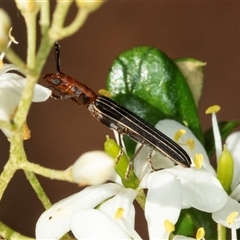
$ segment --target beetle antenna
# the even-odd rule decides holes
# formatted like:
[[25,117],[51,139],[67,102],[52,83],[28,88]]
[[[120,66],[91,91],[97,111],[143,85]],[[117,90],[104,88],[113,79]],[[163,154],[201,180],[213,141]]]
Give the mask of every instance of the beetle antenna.
[[60,48],[61,48],[59,43],[57,41],[55,44],[55,60],[57,72],[60,72]]

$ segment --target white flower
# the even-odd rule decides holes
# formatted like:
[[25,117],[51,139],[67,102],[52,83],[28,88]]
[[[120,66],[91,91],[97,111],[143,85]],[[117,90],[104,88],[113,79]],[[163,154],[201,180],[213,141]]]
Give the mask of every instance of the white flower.
[[[229,161],[233,161],[233,165],[234,170],[233,172],[233,176],[227,176],[227,173],[225,177],[232,177],[231,190],[232,190],[225,205],[220,209],[212,214],[212,217],[214,221],[226,227],[231,229],[232,233],[232,239],[236,239],[236,229],[240,228],[240,205],[238,201],[240,200],[240,188],[239,183],[240,177],[239,179],[240,167],[240,156],[239,152],[240,146],[240,132],[237,132],[230,134],[226,140],[226,148],[231,154]],[[218,164],[220,160],[220,155],[222,151],[222,143],[216,117],[216,112],[220,110],[219,106],[216,105],[211,107],[207,111],[208,113],[212,113],[212,121],[214,137]],[[223,169],[224,171],[228,171],[230,169]],[[231,164],[232,166],[232,163],[228,163]],[[226,168],[227,164],[225,167]]]
[[[0,70],[0,120],[9,122],[13,116],[16,110],[26,83],[26,78],[25,78],[20,75],[16,73],[11,73],[8,71],[19,71],[19,70],[15,65],[11,64],[4,64],[2,68]],[[36,84],[34,89],[34,93],[32,101],[35,102],[39,102],[46,101],[49,97],[51,94],[51,90],[40,85]],[[1,131],[2,130],[7,137],[11,137],[11,132],[7,129],[2,128]]]
[[[135,168],[135,172],[140,179],[143,178],[140,185],[141,188],[147,188],[148,190],[146,201],[145,215],[147,220],[149,234],[150,238],[167,239],[170,233],[165,226],[165,221],[168,221],[174,225],[177,221],[182,208],[186,208],[193,207],[205,212],[214,212],[220,209],[226,204],[228,197],[220,183],[215,177],[215,173],[209,162],[206,152],[201,144],[189,129],[173,120],[161,120],[155,127],[171,138],[173,139],[176,132],[180,129],[184,129],[187,133],[181,137],[179,141],[182,146],[193,160],[196,153],[204,155],[203,165],[201,169],[192,168],[186,169],[180,166],[174,166],[169,159],[157,153],[153,156],[152,161],[154,168],[163,168],[169,166],[166,169],[152,173],[146,161],[148,149],[144,147],[136,158],[134,164]],[[194,143],[195,143],[193,148],[186,144],[188,139],[193,139]]]
[[114,161],[111,157],[104,152],[102,151],[93,151],[85,153],[79,157],[73,165],[72,168],[72,175],[75,182],[82,186],[87,185],[94,185],[101,184],[109,180],[114,171],[115,162]]
[[[39,239],[43,238],[56,239],[60,237],[65,233],[72,230],[76,238],[86,238],[95,233],[101,234],[101,229],[107,228],[108,221],[114,222],[118,226],[108,228],[108,236],[113,236],[115,227],[127,233],[128,238],[140,238],[134,230],[135,216],[135,211],[133,202],[140,190],[144,188],[148,189],[145,206],[145,215],[147,220],[149,235],[150,238],[166,239],[173,230],[169,230],[177,221],[182,208],[187,208],[192,207],[207,212],[213,212],[219,210],[226,204],[228,197],[216,177],[211,174],[203,168],[198,170],[194,168],[186,169],[180,166],[176,166],[155,172],[148,166],[147,157],[148,150],[143,148],[134,160],[134,170],[140,182],[139,189],[126,188],[120,184],[119,178],[116,183],[99,185],[85,188],[84,190],[61,201],[53,205],[49,210],[45,211],[39,219],[36,228],[36,238]],[[96,219],[102,218],[100,230],[98,225],[92,224],[95,220],[90,218],[96,214]],[[100,205],[99,210],[89,211],[85,211],[95,208]],[[153,163],[156,164],[157,158],[157,154],[155,154]],[[86,232],[80,229],[91,229]],[[172,128],[173,121],[170,123],[170,128]],[[82,228],[78,227],[80,221]],[[100,214],[95,212],[100,210]],[[180,126],[175,122],[178,128]],[[106,216],[102,216],[103,212]],[[166,161],[171,161],[167,158]],[[83,221],[84,218],[88,220]],[[105,237],[107,235],[100,235]]]
[[[59,239],[66,233],[71,230],[74,232],[75,237],[85,239],[89,237],[97,239],[103,239],[107,236],[112,239],[119,238],[140,238],[131,226],[134,226],[134,211],[132,204],[137,192],[131,189],[126,189],[122,186],[114,183],[108,183],[100,185],[87,187],[87,188],[56,203],[49,209],[44,212],[39,219],[36,226],[36,239]],[[110,203],[103,203],[108,199],[113,202],[108,206],[104,205]],[[133,198],[126,197],[128,191]],[[93,210],[102,203],[99,210]],[[126,212],[121,210],[126,208]]]

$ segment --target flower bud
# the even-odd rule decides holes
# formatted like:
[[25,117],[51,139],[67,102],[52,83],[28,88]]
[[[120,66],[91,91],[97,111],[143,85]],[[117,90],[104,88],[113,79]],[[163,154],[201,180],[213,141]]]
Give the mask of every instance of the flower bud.
[[104,0],[83,0],[85,1],[80,0],[76,0],[76,4],[79,8],[87,10],[88,12],[92,12],[95,11],[103,4]]
[[15,0],[17,7],[21,12],[24,16],[25,13],[32,13],[36,14],[40,8],[39,9],[39,5],[38,1],[34,0]]
[[9,39],[8,34],[11,27],[11,22],[10,18],[6,12],[2,9],[0,7],[0,20],[1,18],[0,25],[0,51],[3,51],[7,46]]
[[[219,161],[218,159],[217,173],[217,177],[224,189],[228,194],[231,192],[231,186],[233,178],[234,170],[234,162],[233,158],[231,154],[228,150],[226,146],[224,144],[224,149],[220,156]],[[227,168],[227,172],[226,170]]]
[[114,171],[114,166],[115,164],[114,159],[112,159],[109,155],[102,151],[92,151],[84,154],[79,157],[72,167],[72,176],[75,182],[76,182],[80,185],[95,185],[103,183],[107,181],[113,173]]

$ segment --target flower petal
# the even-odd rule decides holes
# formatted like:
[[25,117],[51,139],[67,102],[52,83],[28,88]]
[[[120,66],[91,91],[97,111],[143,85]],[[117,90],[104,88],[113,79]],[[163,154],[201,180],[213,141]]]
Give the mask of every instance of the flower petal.
[[[150,151],[150,149],[149,148],[144,146],[137,155],[134,160],[134,171],[138,178],[141,179],[146,175],[153,171],[148,160],[148,155]],[[152,154],[151,160],[153,168],[156,169],[161,169],[173,167],[175,166],[173,162],[170,159],[156,151],[153,151]],[[138,144],[137,144],[135,152],[138,148],[141,147],[141,143],[140,143]]]
[[[20,75],[15,73],[10,73],[7,71],[20,71],[19,68],[12,64],[4,64],[2,69],[0,71],[0,100],[1,98],[0,105],[0,119],[4,121],[10,121],[14,114],[16,110],[20,100],[24,87],[26,84],[26,79]],[[48,89],[37,84],[36,84],[34,89],[33,100],[34,101],[39,102],[44,101],[49,98],[51,94],[51,90]],[[2,130],[7,137],[11,137],[11,133],[10,131],[6,129],[2,129]]]
[[87,209],[94,208],[105,200],[117,194],[122,188],[122,186],[113,183],[103,184],[104,185],[92,186],[88,187],[83,190],[60,201],[56,203],[42,214],[38,220],[36,227],[36,239],[58,239],[64,235],[64,234],[70,230],[70,223],[72,215],[75,212],[82,209]]
[[1,69],[0,72],[0,83],[2,79],[2,76],[6,73],[10,71],[16,71],[21,72],[21,69],[16,66],[13,64],[9,64],[5,63]]
[[52,92],[51,90],[38,84],[36,84],[34,88],[33,98],[32,101],[35,102],[41,102],[45,101],[51,96]]
[[[221,209],[220,210],[213,213],[212,216],[213,220],[218,223],[228,228],[232,228],[236,229],[240,228],[240,204],[235,200],[230,197],[229,197],[227,202],[225,206]],[[234,212],[238,212],[238,216],[237,216],[232,224],[229,224],[227,221],[228,216]]]
[[182,205],[183,191],[182,185],[179,179],[178,179],[172,174],[168,172],[164,171],[161,171],[150,174],[148,184],[148,191],[145,208],[145,215],[147,220],[148,228],[150,239],[163,239],[168,238],[169,234],[166,230],[164,224],[165,220],[167,220],[174,224],[177,222],[181,209]]
[[126,219],[129,224],[132,228],[134,228],[135,218],[135,209],[133,205],[133,202],[138,193],[137,190],[136,190],[128,188],[127,189],[123,189],[114,197],[103,203],[100,207],[100,211],[104,212],[106,214],[111,218],[113,219],[117,219],[119,217],[116,217],[116,212],[120,209],[124,212],[120,218],[122,218]]
[[175,235],[173,238],[173,240],[196,240],[196,238],[187,237],[182,235]]
[[[184,129],[186,132],[186,134],[182,135],[179,141],[178,142],[179,144],[188,154],[191,158],[194,166],[193,160],[195,156],[195,154],[201,153],[203,156],[204,161],[203,162],[203,167],[213,175],[217,175],[216,174],[214,170],[210,164],[209,159],[206,152],[204,148],[200,142],[195,136],[190,129],[189,129],[185,126],[173,120],[171,120],[165,119],[167,120],[162,120],[158,122],[155,126],[158,130],[162,131],[165,134],[172,139],[174,139],[174,136],[176,132],[180,129]],[[193,139],[195,145],[193,149],[192,149],[186,144],[188,139]]]
[[80,210],[74,213],[71,222],[71,230],[76,238],[79,239],[130,239],[130,235],[129,237],[112,219],[102,212],[98,210],[94,209],[90,209],[86,210]]
[[200,169],[198,170],[194,168],[184,169],[180,166],[175,167],[170,169],[163,170],[169,172],[173,174],[179,178],[184,188],[184,192],[183,201],[189,205],[197,209],[207,212],[214,212],[222,208],[227,202],[228,196],[222,187],[219,181],[212,175],[204,169]]

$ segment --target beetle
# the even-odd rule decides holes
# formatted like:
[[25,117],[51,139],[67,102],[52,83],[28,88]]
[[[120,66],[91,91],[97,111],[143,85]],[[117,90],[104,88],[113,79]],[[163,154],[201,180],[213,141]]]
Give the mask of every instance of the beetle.
[[117,162],[123,153],[123,143],[122,145],[121,135],[126,135],[135,141],[141,143],[140,148],[135,153],[135,154],[131,160],[131,163],[135,157],[143,146],[149,147],[150,149],[148,156],[150,162],[153,150],[155,150],[166,156],[175,163],[188,168],[191,166],[191,159],[184,149],[166,135],[126,108],[120,105],[110,98],[96,93],[84,84],[60,71],[60,47],[58,43],[55,44],[55,52],[57,69],[57,73],[48,73],[40,78],[47,83],[49,87],[55,90],[59,95],[53,94],[52,96],[56,99],[69,99],[76,103],[77,106],[85,106],[94,118],[111,129],[117,131],[120,145],[120,151],[117,158]]

